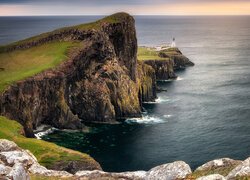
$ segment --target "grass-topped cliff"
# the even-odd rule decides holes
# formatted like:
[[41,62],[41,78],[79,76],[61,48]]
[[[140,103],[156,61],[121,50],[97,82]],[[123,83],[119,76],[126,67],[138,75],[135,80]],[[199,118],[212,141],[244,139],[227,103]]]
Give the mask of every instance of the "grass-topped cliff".
[[0,47],[0,137],[14,141],[22,148],[30,150],[38,159],[41,164],[54,169],[67,170],[67,166],[73,161],[73,166],[82,169],[96,169],[100,168],[98,163],[86,154],[73,151],[36,139],[29,139],[18,133],[23,129],[23,133],[28,137],[34,137],[33,130],[42,124],[46,124],[63,129],[81,129],[85,126],[81,122],[111,122],[129,117],[141,117],[141,101],[154,100],[155,96],[155,84],[154,71],[150,66],[137,64],[137,45],[136,34],[133,17],[125,13],[117,13],[92,23],[73,26],[59,29]]
[[62,62],[68,59],[68,52],[73,48],[79,46],[79,39],[69,38],[70,34],[78,33],[81,31],[94,30],[98,30],[105,24],[114,24],[124,20],[128,15],[125,13],[119,13],[109,16],[95,22],[68,27],[58,29],[51,32],[44,33],[30,38],[9,44],[8,45],[0,46],[0,92],[4,91],[8,86],[18,81],[35,75],[45,70],[52,68],[56,66]]

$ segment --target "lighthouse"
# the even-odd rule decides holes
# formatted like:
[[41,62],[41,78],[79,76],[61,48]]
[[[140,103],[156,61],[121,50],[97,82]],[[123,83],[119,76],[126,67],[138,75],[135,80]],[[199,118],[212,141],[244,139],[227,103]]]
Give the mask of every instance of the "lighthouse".
[[175,38],[173,38],[171,45],[172,48],[176,47]]

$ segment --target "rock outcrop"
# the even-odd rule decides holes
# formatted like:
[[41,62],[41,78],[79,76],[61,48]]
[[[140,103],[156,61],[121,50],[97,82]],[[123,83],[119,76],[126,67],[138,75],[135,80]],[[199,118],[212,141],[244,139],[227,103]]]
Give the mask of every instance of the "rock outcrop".
[[244,161],[242,162],[231,171],[226,177],[228,179],[234,179],[238,178],[239,179],[243,177],[245,177],[245,179],[248,178],[250,178],[250,157],[248,158]]
[[30,48],[54,41],[71,41],[80,43],[79,47],[71,49],[68,54],[68,60],[57,67],[46,71],[12,85],[0,95],[0,114],[9,118],[14,119],[21,123],[24,127],[26,136],[30,137],[34,137],[33,130],[42,124],[48,124],[58,128],[79,129],[83,126],[81,122],[100,122],[111,123],[117,120],[125,119],[129,117],[141,117],[142,101],[153,101],[156,97],[155,72],[150,66],[143,64],[137,65],[137,45],[136,34],[133,17],[123,13],[118,13],[99,21],[93,28],[79,28],[80,26],[71,27],[45,34],[45,35],[21,42],[16,45],[8,46],[3,50],[11,51]]
[[150,65],[155,71],[157,81],[158,80],[165,80],[177,78],[177,76],[174,71],[174,61],[170,60],[148,60],[143,62],[145,62],[145,64]]
[[189,166],[189,165],[182,161],[177,161],[175,162],[166,164],[155,167],[148,171],[145,178],[147,180],[170,180],[183,179],[192,173],[191,169]]
[[[185,69],[185,68],[190,66],[194,66],[194,63],[189,60],[186,56],[184,56],[178,48],[170,48],[170,50],[163,50],[157,55],[159,55],[159,59],[147,60],[144,60],[143,62],[148,65],[150,65],[155,71],[157,81],[158,80],[165,80],[177,78],[177,76],[175,73],[175,71]],[[160,59],[161,58],[169,58],[166,60]]]

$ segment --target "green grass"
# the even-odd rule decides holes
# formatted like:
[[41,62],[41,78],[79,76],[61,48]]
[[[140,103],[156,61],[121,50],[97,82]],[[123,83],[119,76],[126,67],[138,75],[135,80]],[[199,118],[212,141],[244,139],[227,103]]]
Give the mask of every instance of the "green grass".
[[52,68],[56,66],[63,61],[67,59],[67,55],[68,49],[79,44],[80,43],[66,42],[53,42],[23,50],[17,50],[9,52],[0,53],[0,93],[8,86],[19,80],[22,80],[28,77],[34,76],[34,75],[39,73],[47,69]]
[[154,48],[144,47],[138,47],[138,51],[137,56],[138,60],[142,61],[145,60],[167,60],[170,58],[163,58],[159,57],[158,53],[159,54],[157,51],[156,52]]
[[21,148],[30,150],[35,156],[40,164],[45,166],[49,168],[53,166],[53,164],[59,161],[65,161],[65,162],[74,160],[77,161],[87,162],[93,164],[95,164],[95,162],[89,155],[75,151],[65,148],[59,146],[45,141],[32,138],[27,138],[20,134],[23,130],[22,126],[17,122],[12,120],[7,119],[6,117],[0,116],[0,139],[7,139],[11,141],[13,141]]

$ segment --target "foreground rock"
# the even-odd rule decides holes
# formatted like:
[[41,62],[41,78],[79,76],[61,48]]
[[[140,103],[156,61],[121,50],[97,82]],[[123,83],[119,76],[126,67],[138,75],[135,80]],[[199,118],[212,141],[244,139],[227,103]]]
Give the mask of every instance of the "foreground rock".
[[189,166],[189,165],[182,161],[177,161],[175,162],[166,164],[158,166],[152,169],[148,172],[147,173],[146,179],[149,180],[155,180],[153,179],[162,180],[169,180],[182,179],[186,177],[188,175],[192,173],[191,169]]
[[246,177],[250,178],[250,157],[248,158],[244,161],[241,163],[230,172],[226,178],[229,179],[234,179],[239,178]]
[[224,167],[233,169],[234,168],[238,165],[242,163],[242,161],[230,159],[231,158],[221,158],[223,159],[218,159],[210,161],[197,168],[195,171],[200,171],[200,172],[204,171],[208,172],[209,171],[214,171],[223,170]]
[[[209,180],[242,179],[246,179],[250,177],[250,157],[244,161],[239,161],[226,158],[211,161],[199,167],[193,174],[189,166],[189,165],[182,161],[178,161],[171,163],[164,164],[159,166],[155,167],[148,171],[140,171],[128,172],[114,173],[106,172],[98,170],[88,171],[79,171],[75,173],[71,173],[63,171],[50,170],[39,164],[34,156],[28,151],[24,150],[20,148],[14,143],[10,141],[0,139],[0,179],[9,180],[26,180],[30,179],[30,175],[36,178],[46,179],[50,177],[59,179],[62,178],[71,180],[94,180],[98,179],[105,180],[116,180],[120,179],[124,180],[173,180],[188,179]],[[215,173],[218,168],[222,168],[223,167],[224,171],[220,171],[223,173]],[[222,175],[227,168],[228,171],[225,176]],[[206,175],[199,174],[198,176],[197,172],[202,172],[206,174]],[[238,164],[234,169],[230,170],[235,164]]]

